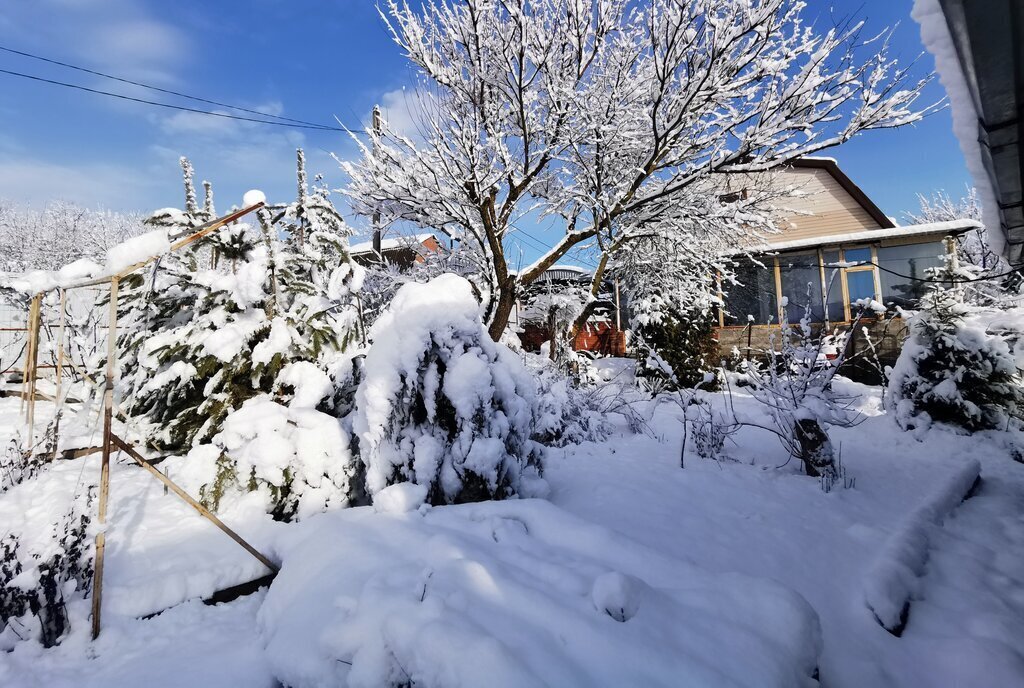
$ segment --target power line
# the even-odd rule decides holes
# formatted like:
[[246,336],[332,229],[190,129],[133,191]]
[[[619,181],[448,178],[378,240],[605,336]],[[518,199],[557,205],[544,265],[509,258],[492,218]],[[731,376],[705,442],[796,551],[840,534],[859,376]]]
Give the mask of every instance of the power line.
[[124,78],[87,68],[22,51],[0,45],[0,51],[18,55],[67,68],[163,93],[191,100],[240,111],[264,117],[319,128],[334,129],[330,126],[266,113],[179,92]]
[[204,110],[154,101],[101,90],[54,80],[4,69],[0,69],[0,73],[63,87],[133,102],[164,108],[229,119],[283,127],[324,131],[332,131],[348,133],[360,133],[356,131],[341,127],[329,127],[322,125],[310,125],[260,119]]
[[[533,235],[520,228],[516,228],[516,232],[520,233],[533,240],[531,243],[536,249],[540,246],[542,250],[546,252],[552,250],[554,246],[549,245],[539,239]],[[598,266],[593,260],[581,254],[578,248],[574,248],[575,254],[574,258],[579,261],[596,269]],[[569,251],[565,253],[568,255]]]

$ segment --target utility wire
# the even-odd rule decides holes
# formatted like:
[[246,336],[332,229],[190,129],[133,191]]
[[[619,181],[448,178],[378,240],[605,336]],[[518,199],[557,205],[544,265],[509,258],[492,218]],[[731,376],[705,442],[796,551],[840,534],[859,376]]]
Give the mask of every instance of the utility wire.
[[229,119],[283,127],[324,131],[334,131],[348,133],[361,133],[356,131],[341,127],[330,127],[322,125],[301,124],[246,117],[153,101],[54,80],[4,69],[0,69],[0,73],[58,86],[74,89],[105,96],[164,108]]
[[124,78],[87,68],[0,45],[0,51],[7,52],[82,72],[167,94],[195,101],[257,115],[268,118],[300,124],[312,127],[336,130],[334,127],[266,113],[179,92]]
[[[545,253],[555,247],[548,245],[533,235],[520,228],[516,228],[514,232],[524,235],[533,241],[531,243],[535,249],[539,245]],[[573,256],[576,260],[596,269],[597,265],[593,260],[583,255],[578,248],[575,248],[566,253],[568,256],[570,252],[574,252]]]

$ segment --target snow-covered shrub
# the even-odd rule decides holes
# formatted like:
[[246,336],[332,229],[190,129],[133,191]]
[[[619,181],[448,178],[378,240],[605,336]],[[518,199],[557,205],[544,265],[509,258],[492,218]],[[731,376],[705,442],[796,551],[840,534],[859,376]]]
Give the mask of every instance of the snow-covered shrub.
[[52,537],[40,551],[29,551],[20,537],[12,533],[0,540],[0,650],[9,649],[17,640],[38,639],[46,648],[56,645],[68,629],[67,601],[87,596],[91,588],[93,571],[93,551],[87,538],[94,493],[89,489],[77,496],[71,508],[54,527]]
[[532,440],[536,385],[517,356],[503,346],[492,341],[481,323],[479,307],[467,280],[449,273],[424,284],[403,285],[385,313],[375,322],[356,398],[354,429],[358,436],[360,457],[366,466],[366,489],[373,496],[391,484],[408,481],[428,487],[428,501],[438,504],[497,499],[531,493],[539,486],[543,448]]
[[[209,443],[196,446],[186,456],[180,480],[190,487],[197,487],[200,499],[212,509],[224,508],[224,499],[252,492],[262,492],[273,516],[281,521],[306,517],[333,507],[347,505],[357,489],[355,478],[357,470],[351,455],[349,439],[336,418],[299,402],[301,395],[294,398],[290,407],[280,403],[270,395],[261,395],[248,400],[226,417],[221,430]],[[324,374],[310,364],[307,374],[323,376],[325,385],[332,385]],[[309,399],[314,405],[320,398],[313,394]]]
[[557,364],[542,356],[527,354],[525,358],[529,370],[534,374],[538,388],[533,439],[546,446],[562,446],[590,441],[601,441],[611,433],[608,418],[609,391],[597,386],[585,386],[578,384],[559,370]]
[[990,334],[977,324],[967,321],[969,309],[962,304],[954,290],[934,289],[922,300],[922,309],[909,320],[910,335],[890,373],[885,399],[887,408],[895,414],[897,422],[904,428],[926,427],[932,422],[945,423],[971,432],[987,429],[1006,429],[1013,419],[1019,419],[1024,408],[1024,384],[1009,346],[1002,336]]
[[[684,405],[685,418],[692,433],[692,445],[698,456],[707,459],[717,459],[722,453],[725,443],[729,436],[735,432],[737,426],[716,412],[707,400],[693,395],[690,402]],[[684,453],[686,448],[684,441]]]
[[859,423],[861,418],[853,408],[854,398],[837,393],[832,387],[832,381],[847,358],[850,332],[857,331],[864,313],[863,308],[854,319],[848,331],[815,332],[811,326],[809,311],[795,328],[783,319],[779,341],[773,339],[765,363],[757,360],[744,361],[741,365],[741,376],[751,396],[761,404],[770,423],[765,424],[747,419],[735,419],[740,425],[754,425],[775,434],[792,457],[801,461],[807,475],[821,478],[823,489],[828,492],[841,476],[834,449],[827,432],[829,426],[850,427]]
[[713,333],[713,315],[711,311],[683,312],[668,306],[665,316],[655,321],[649,321],[634,331],[638,364],[637,376],[649,380],[662,380],[664,389],[691,388],[700,385],[709,392],[717,387],[716,377],[712,374],[709,381],[708,374],[717,367],[718,348]]
[[0,494],[23,482],[32,478],[46,467],[46,459],[43,455],[27,450],[22,445],[20,435],[14,434],[4,446],[0,454]]

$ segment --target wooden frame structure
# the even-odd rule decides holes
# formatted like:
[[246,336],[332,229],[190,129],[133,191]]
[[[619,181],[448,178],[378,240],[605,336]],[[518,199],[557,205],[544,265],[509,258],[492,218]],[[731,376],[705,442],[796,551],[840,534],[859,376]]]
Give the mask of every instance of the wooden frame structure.
[[[111,455],[118,451],[125,453],[175,494],[239,545],[271,571],[269,578],[277,574],[278,566],[256,549],[188,494],[123,439],[113,432],[113,416],[127,417],[114,403],[117,321],[120,281],[165,254],[159,254],[135,263],[113,274],[39,292],[33,296],[29,306],[27,329],[28,337],[22,384],[22,408],[25,414],[29,442],[34,442],[35,418],[35,400],[44,397],[37,391],[39,338],[43,297],[46,293],[56,290],[60,296],[59,335],[56,370],[57,374],[55,402],[60,407],[61,380],[65,358],[65,335],[67,311],[67,291],[109,284],[110,293],[107,341],[107,358],[103,382],[103,432],[98,514],[98,532],[95,538],[95,560],[92,595],[92,638],[96,639],[101,629],[101,621],[105,544],[105,528],[109,498],[109,476]],[[199,241],[221,228],[262,207],[261,202],[206,223],[190,234],[173,242],[167,252],[173,252]]]

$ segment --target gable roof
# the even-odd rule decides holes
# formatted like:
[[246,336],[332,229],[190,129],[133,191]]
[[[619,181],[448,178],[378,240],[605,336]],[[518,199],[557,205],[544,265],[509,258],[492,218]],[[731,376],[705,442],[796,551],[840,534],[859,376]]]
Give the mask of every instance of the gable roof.
[[803,157],[790,162],[791,167],[798,168],[823,169],[828,172],[845,191],[884,229],[895,228],[895,224],[840,168],[835,160],[831,158],[815,157]]
[[871,229],[841,234],[792,240],[768,241],[752,248],[751,251],[761,253],[823,247],[845,244],[867,243],[886,239],[909,238],[917,238],[925,241],[951,235],[955,236],[983,227],[975,220],[963,219],[950,221],[904,226],[892,226],[880,229]]
[[[381,240],[381,252],[399,249],[409,249],[416,250],[425,242],[431,239],[437,240],[436,235],[432,233],[421,233],[423,234],[410,235],[385,238]],[[353,256],[373,253],[373,241],[372,240],[349,245],[349,254]]]

